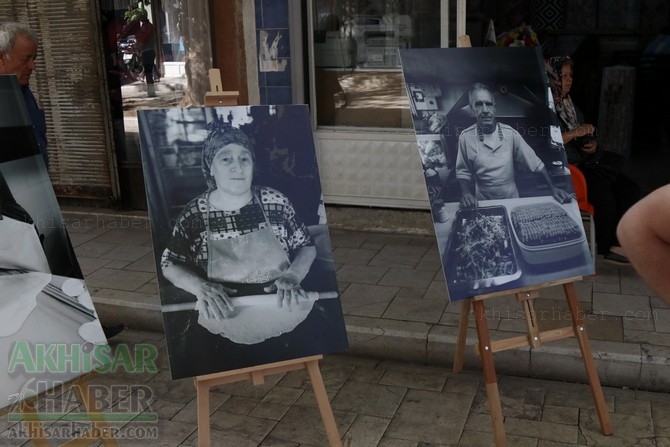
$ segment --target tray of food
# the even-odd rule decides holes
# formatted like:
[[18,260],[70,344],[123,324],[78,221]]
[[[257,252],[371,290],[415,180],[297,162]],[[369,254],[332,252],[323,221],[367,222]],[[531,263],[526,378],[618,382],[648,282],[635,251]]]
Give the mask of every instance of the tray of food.
[[518,279],[522,274],[517,258],[514,240],[511,232],[506,208],[502,206],[492,206],[473,209],[460,209],[456,214],[445,254],[446,258],[447,278],[451,286],[461,289],[475,290],[507,283]]
[[526,262],[536,264],[560,261],[582,254],[586,240],[584,232],[580,222],[575,221],[560,205],[554,202],[546,202],[519,206],[512,209],[510,215],[513,230],[519,246],[521,254]]

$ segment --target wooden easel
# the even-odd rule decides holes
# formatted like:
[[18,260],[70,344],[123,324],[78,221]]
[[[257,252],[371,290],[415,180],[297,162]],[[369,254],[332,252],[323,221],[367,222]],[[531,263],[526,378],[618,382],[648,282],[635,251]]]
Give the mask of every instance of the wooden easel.
[[197,394],[198,440],[198,447],[210,447],[210,423],[209,392],[211,388],[224,384],[246,380],[250,380],[255,385],[260,385],[264,383],[265,376],[280,373],[304,369],[308,371],[330,447],[342,447],[341,441],[319,368],[318,362],[323,356],[317,355],[246,368],[230,371],[194,377]]
[[205,106],[234,106],[238,105],[238,101],[239,91],[223,91],[221,77],[219,69],[209,69],[210,91],[205,93]]
[[[586,329],[578,305],[574,282],[582,278],[578,277],[544,284],[537,286],[504,291],[476,296],[461,302],[461,308],[458,335],[453,371],[458,374],[463,368],[463,360],[471,302],[474,312],[478,342],[476,350],[482,360],[483,370],[492,422],[496,447],[506,447],[506,441],[501,404],[493,358],[493,353],[524,346],[539,347],[544,343],[571,337],[577,337],[600,423],[601,431],[604,435],[611,435],[613,430],[598,375]],[[490,339],[484,303],[487,299],[510,294],[515,294],[518,301],[523,305],[528,330],[527,335],[494,341]],[[571,326],[545,331],[540,330],[534,309],[534,299],[539,297],[539,289],[549,287],[562,284],[572,321]]]
[[[95,403],[88,391],[87,379],[95,373],[91,372],[54,388],[49,393],[59,390],[63,393],[70,388],[74,387],[77,399],[84,408],[84,412],[93,424],[95,430],[91,430],[91,434],[79,436],[63,443],[58,447],[75,446],[87,446],[100,441],[105,447],[118,447],[118,441],[112,436],[112,432],[104,419],[104,413],[91,411],[95,408]],[[45,436],[45,432],[36,405],[37,399],[45,393],[31,397],[22,401],[18,406],[28,430],[32,443],[37,447],[49,447],[51,444]],[[9,413],[13,407],[9,407],[0,414]],[[95,437],[94,434],[101,434]]]

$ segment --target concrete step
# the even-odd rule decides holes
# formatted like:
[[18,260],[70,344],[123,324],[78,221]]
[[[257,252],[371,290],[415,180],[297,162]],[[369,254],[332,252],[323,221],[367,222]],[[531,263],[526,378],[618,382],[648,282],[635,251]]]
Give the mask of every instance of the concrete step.
[[[459,332],[457,326],[437,325],[406,321],[345,315],[346,330],[350,346],[346,353],[355,356],[414,363],[452,369]],[[639,347],[630,344],[596,340],[590,341],[602,386],[607,386],[660,391],[668,390],[667,368],[665,364],[667,349],[653,348],[642,357]],[[496,372],[500,374],[581,383],[588,383],[581,351],[575,337],[548,343],[536,349],[516,348],[494,354]],[[110,325],[121,323],[132,329],[164,333],[158,296],[133,293],[119,294],[105,291],[94,293],[93,300],[101,320]],[[475,349],[478,341],[475,327],[472,320],[467,334],[464,366],[466,370],[481,371],[481,361]],[[490,330],[492,339],[497,339],[518,336],[517,332]]]

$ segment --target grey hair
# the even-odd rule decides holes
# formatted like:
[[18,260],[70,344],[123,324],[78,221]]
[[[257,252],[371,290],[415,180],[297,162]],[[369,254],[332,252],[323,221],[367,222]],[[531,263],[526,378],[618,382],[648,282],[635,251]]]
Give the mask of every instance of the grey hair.
[[468,92],[468,103],[471,104],[471,99],[474,92],[480,90],[484,91],[488,91],[491,95],[495,104],[494,92],[492,88],[488,85],[481,82],[477,82],[471,86]]
[[0,22],[0,52],[7,55],[10,54],[15,44],[17,37],[20,36],[26,37],[31,40],[36,44],[38,43],[38,36],[32,29],[25,25],[17,22]]

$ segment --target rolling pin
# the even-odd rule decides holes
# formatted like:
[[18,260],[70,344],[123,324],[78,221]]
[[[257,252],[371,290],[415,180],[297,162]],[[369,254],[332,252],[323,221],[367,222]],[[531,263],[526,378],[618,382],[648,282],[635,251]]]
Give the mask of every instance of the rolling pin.
[[[264,294],[232,297],[232,300],[235,307],[261,306],[276,305],[277,296],[275,292],[271,294]],[[191,302],[161,305],[161,312],[170,312],[190,310],[195,310],[197,301],[193,301]],[[310,291],[309,292],[305,292],[309,300],[329,299],[338,298],[338,292],[334,291],[322,292]]]

